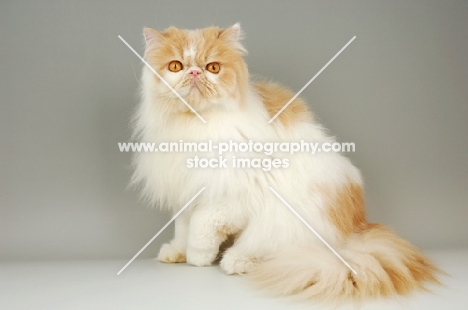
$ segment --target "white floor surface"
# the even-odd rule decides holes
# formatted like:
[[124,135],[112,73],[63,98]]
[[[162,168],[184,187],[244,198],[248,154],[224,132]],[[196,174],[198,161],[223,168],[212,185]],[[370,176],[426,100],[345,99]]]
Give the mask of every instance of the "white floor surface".
[[[226,309],[270,309],[274,310],[285,309],[320,309],[315,305],[286,298],[274,298],[254,287],[244,276],[228,276],[222,273],[218,266],[204,267],[195,267],[184,264],[167,265],[151,260],[136,260],[118,276],[117,272],[126,264],[125,260],[117,261],[70,261],[48,262],[0,262],[0,310],[35,309],[59,310],[78,309],[82,310],[131,309],[140,310]],[[422,309],[426,310],[435,309],[468,309],[468,250],[425,251],[432,259],[451,276],[442,279],[446,287],[433,287],[434,293],[420,293],[398,300],[373,301],[364,305],[361,309]],[[355,309],[350,305],[339,309]]]

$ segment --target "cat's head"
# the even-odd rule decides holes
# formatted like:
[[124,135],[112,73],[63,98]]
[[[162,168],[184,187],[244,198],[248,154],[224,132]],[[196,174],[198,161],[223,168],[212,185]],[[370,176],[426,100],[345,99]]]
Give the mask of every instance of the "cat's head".
[[[247,52],[240,42],[241,32],[240,25],[236,24],[232,27],[223,29],[215,27],[193,30],[187,30],[171,27],[162,32],[149,28],[144,28],[144,33],[146,44],[145,57],[147,61],[169,85],[173,87],[195,110],[199,111],[219,105],[236,103],[240,104],[244,99],[248,82],[248,73],[246,65],[242,57]],[[180,111],[187,111],[187,108],[176,96],[157,76],[153,74],[151,82],[158,97],[172,109]]]

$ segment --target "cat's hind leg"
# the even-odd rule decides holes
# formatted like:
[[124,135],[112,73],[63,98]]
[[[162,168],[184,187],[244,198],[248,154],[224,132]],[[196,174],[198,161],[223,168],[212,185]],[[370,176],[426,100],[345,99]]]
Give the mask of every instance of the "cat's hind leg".
[[234,243],[234,245],[225,251],[220,262],[220,267],[228,274],[242,274],[247,273],[258,264],[261,263],[265,254],[261,249],[262,245],[256,245],[257,242],[263,243],[268,241],[259,239],[259,235],[254,233],[255,229],[249,225],[239,236]]
[[220,250],[220,246],[229,236],[235,234],[241,229],[237,226],[232,224],[232,220],[228,220],[229,217],[223,212],[212,210],[215,208],[203,208],[205,209],[194,210],[190,220],[190,224],[187,251],[187,262],[196,266],[204,266],[211,265],[216,259]]

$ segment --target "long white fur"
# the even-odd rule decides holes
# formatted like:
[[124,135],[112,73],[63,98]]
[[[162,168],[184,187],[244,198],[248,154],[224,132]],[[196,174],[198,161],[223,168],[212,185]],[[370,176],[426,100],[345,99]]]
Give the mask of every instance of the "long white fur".
[[[273,154],[224,152],[223,157],[252,158],[288,158],[290,167],[269,170],[233,168],[230,162],[227,168],[187,168],[186,160],[197,155],[204,158],[218,157],[217,150],[211,153],[136,153],[133,160],[134,170],[131,183],[141,185],[143,196],[152,204],[175,213],[203,187],[207,189],[176,219],[174,239],[161,247],[158,259],[164,262],[186,262],[198,266],[210,265],[217,257],[221,243],[230,235],[236,236],[234,243],[223,255],[219,266],[228,274],[250,273],[257,282],[282,294],[301,294],[310,299],[333,301],[381,296],[397,293],[403,294],[417,288],[422,288],[424,280],[439,283],[433,274],[441,272],[410,244],[382,226],[363,223],[363,227],[353,227],[354,233],[346,237],[331,220],[329,193],[316,190],[324,187],[333,191],[350,185],[362,187],[361,173],[341,154],[331,152],[312,155],[305,153],[288,154],[279,152]],[[143,142],[205,142],[252,141],[261,142],[335,142],[317,122],[297,122],[286,129],[279,118],[269,125],[270,118],[262,98],[252,85],[236,97],[234,84],[224,85],[217,75],[205,71],[203,75],[216,91],[216,96],[197,102],[193,105],[208,123],[203,123],[159,80],[144,66],[142,77],[141,100],[133,120],[133,138]],[[354,276],[289,209],[268,188],[273,187],[308,223],[359,272]],[[187,71],[172,72],[162,69],[159,74],[182,96],[192,95],[188,81],[191,77]],[[197,66],[195,42],[203,40],[202,31],[184,31],[189,39],[182,50],[186,68]],[[223,38],[240,53],[247,52],[239,41],[240,27],[236,23]],[[160,38],[154,31],[146,30],[147,45],[154,46]]]
[[[186,159],[197,155],[207,157],[218,154],[159,153],[140,153],[135,155],[133,183],[142,183],[144,196],[152,203],[176,212],[202,187],[207,188],[180,219],[176,220],[176,235],[170,246],[163,247],[159,258],[174,255],[173,251],[186,253],[188,262],[197,265],[210,265],[218,253],[219,244],[223,241],[218,234],[219,228],[225,226],[239,235],[233,247],[225,253],[221,266],[229,273],[242,273],[267,256],[293,245],[310,247],[311,245],[322,246],[315,236],[268,190],[269,185],[277,190],[331,246],[339,246],[338,233],[326,215],[326,207],[321,197],[313,196],[310,190],[314,185],[327,184],[344,184],[350,180],[357,184],[362,184],[359,172],[345,157],[335,153],[304,154],[288,155],[280,152],[271,156],[288,157],[290,164],[289,168],[272,169],[269,173],[259,169],[226,168],[222,169],[190,169],[186,167]],[[164,85],[157,83],[149,69],[145,68],[142,77],[142,99],[134,119],[135,137],[144,142],[163,142],[184,140],[192,142],[210,140],[224,142],[231,140],[241,141],[250,139],[261,142],[287,142],[303,140],[311,142],[333,141],[318,124],[302,124],[286,132],[279,123],[268,124],[269,117],[261,99],[253,90],[249,88],[247,108],[232,109],[241,105],[231,103],[231,98],[220,98],[216,109],[203,110],[207,124],[202,123],[198,118],[182,119],[171,117],[166,109],[155,99],[159,93],[165,93]],[[267,156],[260,154],[230,153],[223,156],[252,157]],[[168,81],[172,84],[178,83],[174,74]],[[179,105],[183,108],[183,103],[175,101]]]

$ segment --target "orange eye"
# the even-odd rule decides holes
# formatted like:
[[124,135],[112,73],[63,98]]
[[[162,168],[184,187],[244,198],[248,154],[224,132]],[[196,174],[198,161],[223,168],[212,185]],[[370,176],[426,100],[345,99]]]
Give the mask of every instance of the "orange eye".
[[208,64],[207,63],[206,68],[209,72],[217,74],[218,72],[219,74],[220,68],[220,64],[217,62],[212,62]]
[[183,66],[181,62],[179,61],[173,60],[175,61],[171,61],[168,65],[168,69],[172,72],[178,72],[183,69]]

